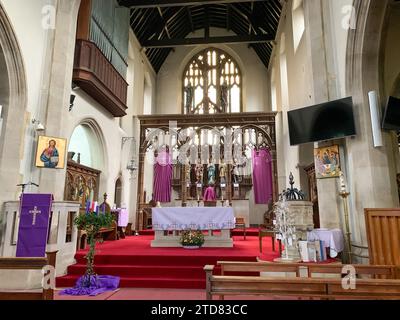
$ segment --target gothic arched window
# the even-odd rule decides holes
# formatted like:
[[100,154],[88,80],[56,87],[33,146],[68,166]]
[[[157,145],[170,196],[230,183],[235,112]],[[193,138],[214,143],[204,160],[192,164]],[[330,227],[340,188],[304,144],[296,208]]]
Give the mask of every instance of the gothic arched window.
[[221,50],[213,48],[209,48],[202,51],[192,58],[184,72],[183,77],[183,114],[208,114],[223,113],[242,112],[242,80],[241,73],[237,64],[228,54]]

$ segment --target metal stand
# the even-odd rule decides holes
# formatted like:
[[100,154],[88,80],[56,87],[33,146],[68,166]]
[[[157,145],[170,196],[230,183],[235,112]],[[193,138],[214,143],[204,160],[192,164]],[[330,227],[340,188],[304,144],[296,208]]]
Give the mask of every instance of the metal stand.
[[347,199],[350,194],[349,192],[341,192],[339,193],[343,200],[344,210],[344,217],[345,227],[346,239],[347,249],[348,259],[347,263],[352,263],[352,256],[351,239],[351,235],[349,223],[349,215]]

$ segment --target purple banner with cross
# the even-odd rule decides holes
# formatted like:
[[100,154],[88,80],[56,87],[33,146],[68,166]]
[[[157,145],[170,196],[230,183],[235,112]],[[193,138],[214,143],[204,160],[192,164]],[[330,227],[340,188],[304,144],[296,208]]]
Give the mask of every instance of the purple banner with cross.
[[53,198],[53,195],[49,194],[23,194],[21,199],[20,210],[20,217],[17,246],[17,257],[46,257],[46,248],[48,236],[50,216]]

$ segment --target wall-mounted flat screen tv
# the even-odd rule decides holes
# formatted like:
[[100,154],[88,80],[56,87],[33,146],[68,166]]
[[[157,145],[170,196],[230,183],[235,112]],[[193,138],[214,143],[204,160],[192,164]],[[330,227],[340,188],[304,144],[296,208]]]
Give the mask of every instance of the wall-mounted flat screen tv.
[[396,131],[400,130],[400,99],[393,97],[389,97],[386,106],[383,118],[382,127],[383,129],[388,130],[396,130]]
[[295,110],[289,111],[288,115],[290,142],[292,146],[309,143],[329,140],[342,138],[356,135],[356,132],[352,97],[348,97],[343,99],[333,101]]

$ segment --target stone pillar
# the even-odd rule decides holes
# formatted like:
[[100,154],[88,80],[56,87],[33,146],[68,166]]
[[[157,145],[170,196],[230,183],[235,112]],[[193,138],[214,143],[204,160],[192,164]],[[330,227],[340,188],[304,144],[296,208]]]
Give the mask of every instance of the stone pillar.
[[[377,90],[382,100],[384,99],[381,58],[381,44],[385,36],[385,23],[389,2],[385,0],[379,1],[366,1],[356,0],[355,4],[357,19],[356,29],[349,31],[347,58],[348,67],[347,74],[347,89],[348,95],[352,95],[355,105],[357,137],[349,140],[347,144],[348,162],[348,176],[350,197],[349,202],[350,226],[352,234],[352,240],[359,245],[367,247],[368,243],[366,234],[364,208],[383,208],[398,207],[399,203],[396,181],[396,163],[391,150],[393,146],[389,134],[384,133],[384,147],[374,148],[373,144],[371,123],[368,96],[368,91]],[[366,248],[362,254],[368,255]]]
[[[67,129],[69,114],[69,105],[71,90],[74,56],[77,20],[80,3],[80,0],[59,0],[57,5],[56,24],[53,53],[53,61],[50,71],[50,81],[49,92],[46,115],[46,135],[70,139],[70,133]],[[55,200],[63,200],[66,169],[60,170],[42,169],[40,180],[40,192],[54,194]]]

